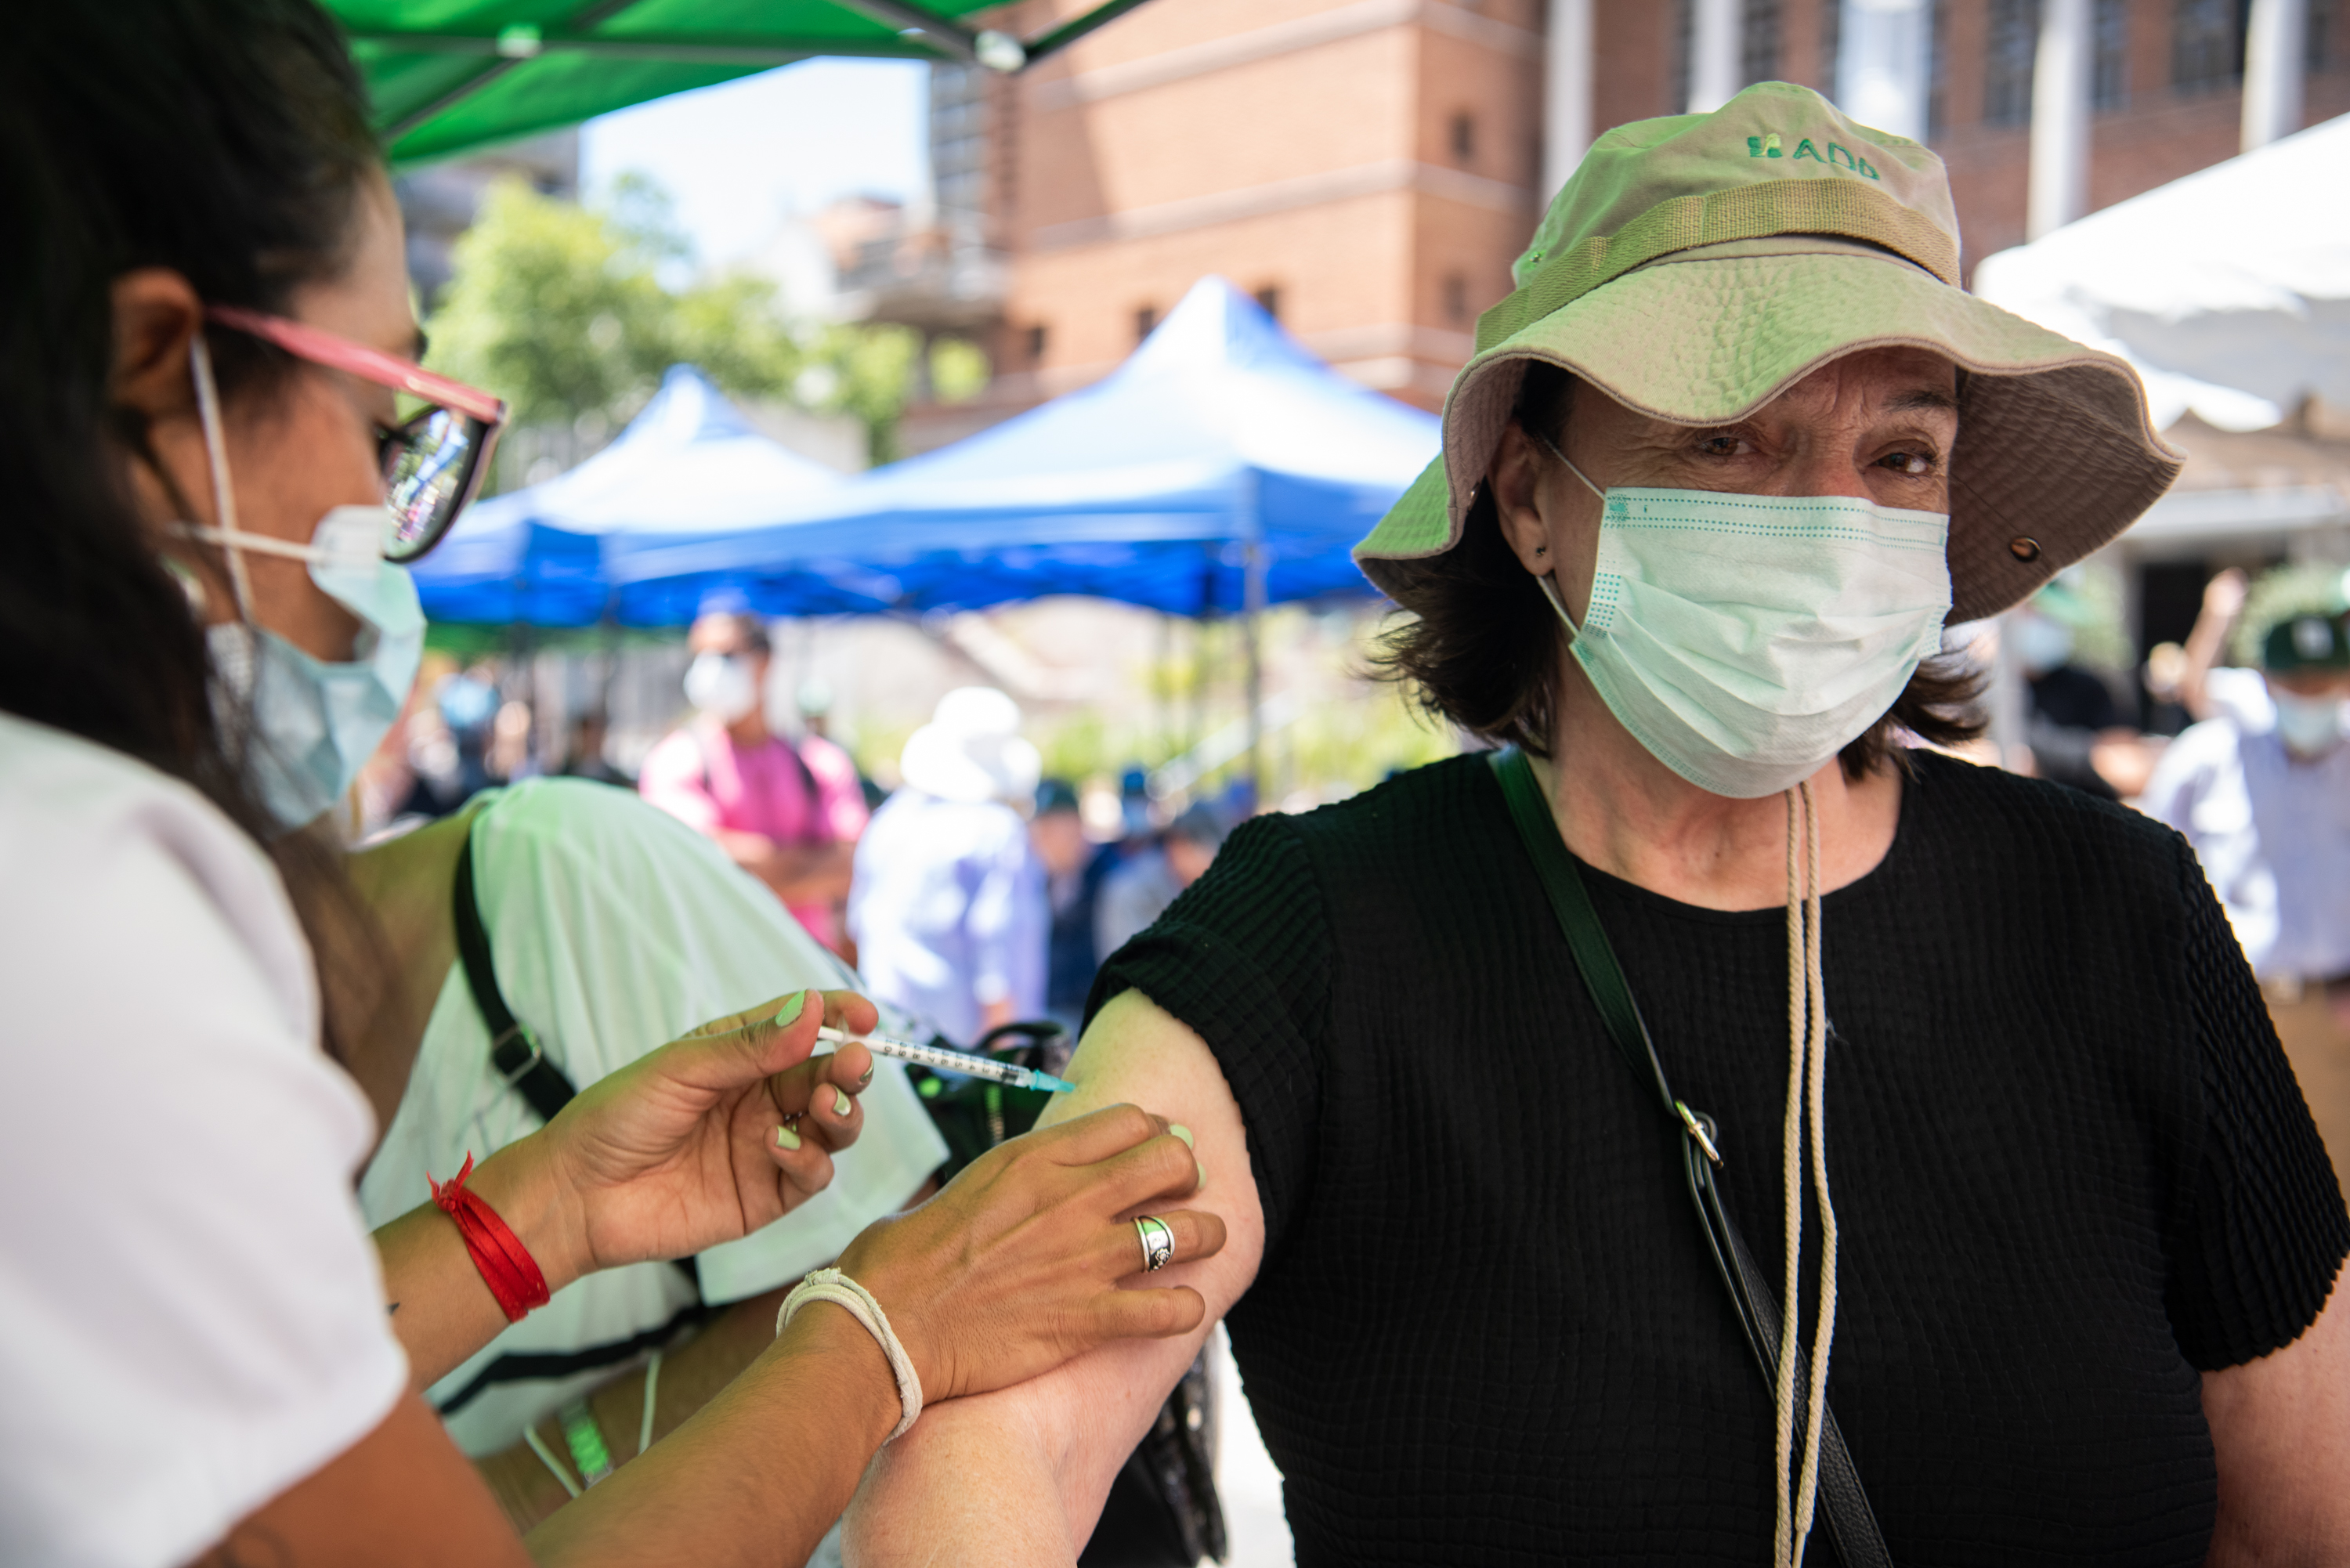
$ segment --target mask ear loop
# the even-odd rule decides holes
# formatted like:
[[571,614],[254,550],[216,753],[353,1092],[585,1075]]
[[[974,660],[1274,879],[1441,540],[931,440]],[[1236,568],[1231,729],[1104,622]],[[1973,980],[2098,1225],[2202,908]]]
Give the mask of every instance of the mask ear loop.
[[242,551],[243,534],[237,525],[216,382],[202,327],[190,339],[191,367],[212,477],[217,527],[212,530],[188,530],[200,538],[207,538],[223,549],[241,619],[248,626],[255,624],[250,586]]
[[[1555,573],[1537,574],[1537,583],[1553,607],[1565,630],[1567,643],[1571,646],[1582,634],[1564,602],[1563,596],[1556,584]],[[1548,438],[1534,431],[1526,430],[1525,433],[1544,450],[1564,465],[1604,503],[1606,498],[1604,490],[1597,486]]]

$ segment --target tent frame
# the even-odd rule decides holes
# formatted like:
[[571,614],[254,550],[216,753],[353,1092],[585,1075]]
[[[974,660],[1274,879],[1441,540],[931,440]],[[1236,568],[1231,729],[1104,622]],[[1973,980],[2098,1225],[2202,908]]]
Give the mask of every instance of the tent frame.
[[594,31],[635,5],[637,0],[594,0],[557,29],[522,25],[486,34],[366,30],[348,33],[349,42],[403,52],[483,56],[484,66],[454,88],[380,129],[387,142],[394,141],[486,88],[520,64],[546,54],[563,53],[686,64],[774,67],[821,56],[922,59],[975,64],[1000,74],[1012,75],[1056,53],[1142,4],[1145,0],[1106,0],[1088,12],[1024,40],[991,29],[974,30],[901,0],[835,0],[840,5],[898,30],[895,40],[859,41],[811,37],[805,40],[599,36]]

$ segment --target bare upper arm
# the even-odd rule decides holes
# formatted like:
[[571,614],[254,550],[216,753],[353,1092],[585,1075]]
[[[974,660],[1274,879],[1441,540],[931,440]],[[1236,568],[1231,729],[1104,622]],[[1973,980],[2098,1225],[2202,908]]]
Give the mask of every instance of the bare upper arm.
[[2219,1511],[2208,1563],[2320,1564],[2350,1561],[2350,1491],[2340,1480],[2350,1460],[2350,1324],[2337,1289],[2314,1324],[2295,1341],[2251,1363],[2202,1375],[2202,1398],[2218,1466]]
[[1088,1537],[1112,1480],[1215,1323],[1253,1282],[1263,1252],[1263,1221],[1240,1112],[1211,1052],[1194,1032],[1135,991],[1106,1005],[1087,1033],[1067,1075],[1079,1090],[1056,1100],[1045,1121],[1065,1120],[1109,1105],[1130,1102],[1191,1128],[1206,1182],[1189,1207],[1216,1212],[1227,1226],[1227,1245],[1211,1260],[1172,1265],[1149,1283],[1191,1285],[1203,1295],[1209,1311],[1199,1330],[1172,1341],[1134,1340],[1106,1346],[1020,1386],[929,1408],[914,1429],[877,1457],[849,1512],[848,1542],[855,1562],[861,1563],[1031,1563],[1071,1561]]

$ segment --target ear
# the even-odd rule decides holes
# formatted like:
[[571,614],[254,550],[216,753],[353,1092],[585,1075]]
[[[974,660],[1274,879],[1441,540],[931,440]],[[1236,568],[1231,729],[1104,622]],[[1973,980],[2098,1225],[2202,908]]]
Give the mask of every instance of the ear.
[[1536,499],[1543,470],[1539,448],[1513,421],[1506,427],[1489,467],[1486,483],[1492,493],[1502,534],[1527,572],[1539,576],[1549,575],[1558,566],[1560,546]]
[[114,351],[110,378],[112,401],[144,413],[151,421],[186,412],[194,401],[189,369],[189,343],[203,324],[203,304],[183,275],[164,268],[141,268],[121,275],[111,286]]

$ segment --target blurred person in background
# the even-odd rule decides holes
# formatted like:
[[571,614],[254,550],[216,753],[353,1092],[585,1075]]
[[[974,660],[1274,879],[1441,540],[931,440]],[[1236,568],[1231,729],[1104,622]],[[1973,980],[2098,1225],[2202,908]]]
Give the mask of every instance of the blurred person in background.
[[[398,718],[419,668],[423,618],[404,564],[432,549],[468,499],[504,411],[494,397],[423,371],[397,209],[359,80],[335,24],[307,0],[130,0],[21,16],[0,58],[0,200],[36,243],[0,248],[0,1185],[38,1197],[1,1216],[0,1562],[97,1565],[803,1560],[876,1449],[920,1407],[1028,1375],[1112,1334],[1180,1332],[1201,1315],[1195,1293],[1116,1288],[1140,1266],[1128,1210],[1192,1191],[1200,1168],[1181,1139],[1133,1108],[996,1150],[920,1210],[862,1231],[841,1260],[856,1282],[795,1316],[718,1402],[522,1544],[418,1393],[581,1276],[738,1241],[820,1192],[859,1130],[871,1057],[858,1044],[812,1058],[818,1024],[871,1029],[873,1006],[847,992],[775,994],[645,1055],[370,1236],[351,1186],[403,1084],[370,1040],[406,1000],[323,819]],[[1221,1244],[1213,1218],[1168,1213],[1179,1256]]]
[[1038,784],[1030,834],[1044,875],[1050,920],[1045,1015],[1066,1025],[1074,1040],[1099,960],[1094,928],[1102,882],[1119,861],[1118,846],[1094,844],[1087,834],[1077,790],[1065,779],[1048,778]]
[[1097,961],[1106,961],[1134,937],[1153,924],[1185,889],[1200,879],[1211,866],[1229,832],[1218,810],[1202,801],[1188,807],[1159,833],[1157,843],[1124,857],[1104,877],[1095,919]]
[[2226,585],[2216,597],[2221,616],[2243,612],[2239,651],[2256,655],[2260,691],[2242,691],[2242,667],[2210,670],[2204,701],[2215,687],[2225,698],[2222,711],[2187,730],[2171,743],[2139,805],[2177,829],[2190,841],[2265,993],[2269,1012],[2340,1176],[2350,1171],[2350,745],[2344,735],[2350,697],[2350,648],[2341,576],[2335,570],[2286,567],[2252,585]]
[[638,782],[608,759],[608,718],[601,705],[587,708],[575,717],[571,724],[565,760],[560,771],[562,776],[584,779],[633,790]]
[[392,815],[437,819],[457,811],[494,782],[488,762],[494,726],[500,707],[493,671],[480,669],[449,675],[432,691],[430,714],[411,714],[407,739],[412,781],[408,794]]
[[2090,607],[2061,580],[2049,585],[2004,619],[2001,633],[2015,638],[2017,658],[2025,676],[2029,706],[2026,736],[2037,774],[2107,800],[2136,794],[2145,785],[2144,770],[2131,765],[2139,735],[2126,723],[2111,689],[2098,674],[2075,661],[2077,636],[2091,618]]
[[1042,868],[1018,804],[1033,800],[1041,772],[1039,754],[1019,733],[1023,715],[1011,698],[991,687],[951,690],[938,701],[932,721],[913,732],[900,755],[901,786],[888,798],[858,846],[847,920],[865,980],[874,998],[902,1008],[956,1044],[970,1046],[1003,1023],[1039,1017],[1044,1010],[1049,918]]
[[638,787],[644,797],[716,841],[736,863],[764,883],[817,940],[836,951],[845,951],[839,909],[848,895],[855,846],[869,818],[854,762],[834,742],[811,733],[795,740],[773,732],[765,718],[772,643],[755,615],[722,610],[703,614],[691,628],[689,643],[694,657],[684,679],[685,695],[697,715],[654,746],[641,766]]
[[[379,921],[405,1004],[366,1037],[363,1078],[405,1085],[359,1189],[368,1223],[388,1225],[430,1194],[426,1173],[455,1169],[469,1152],[484,1158],[543,1126],[548,1104],[627,1067],[704,1019],[736,1012],[781,990],[853,988],[856,978],[713,843],[630,794],[569,780],[536,780],[483,793],[463,812],[353,857],[349,875]],[[527,1530],[565,1504],[603,1452],[616,1467],[636,1458],[639,1443],[675,1428],[744,1368],[770,1339],[787,1287],[838,1255],[868,1222],[912,1204],[947,1152],[897,1062],[882,1060],[858,1102],[864,1128],[856,1147],[834,1155],[831,1183],[780,1221],[677,1265],[653,1262],[588,1275],[496,1337],[424,1391],[461,1449],[474,1458],[516,1528]],[[492,1015],[520,1027],[513,1043],[494,1040]]]

